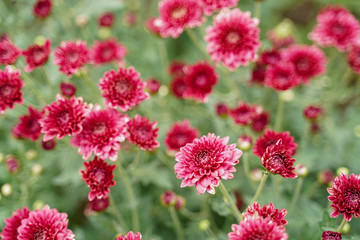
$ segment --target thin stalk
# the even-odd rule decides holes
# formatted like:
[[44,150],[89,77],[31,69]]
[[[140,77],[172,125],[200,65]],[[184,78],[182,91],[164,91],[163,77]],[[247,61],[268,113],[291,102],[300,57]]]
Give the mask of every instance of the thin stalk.
[[179,240],[184,240],[184,232],[179,219],[175,209],[172,205],[171,207],[168,208],[173,222],[175,226],[177,238]]
[[241,213],[238,209],[235,203],[231,197],[228,191],[222,182],[220,180],[219,188],[220,186],[220,191],[222,192],[224,199],[225,197],[225,202],[230,203],[230,206],[233,214],[239,223],[243,218]]
[[81,72],[81,75],[87,84],[91,89],[91,90],[93,93],[98,103],[102,102],[101,101],[101,99],[98,92],[98,89],[91,79],[89,77],[87,73],[83,72]]
[[202,41],[197,37],[195,33],[192,29],[188,28],[187,30],[186,28],[186,33],[195,46],[200,50],[203,55],[207,58],[209,57],[209,55],[205,49],[206,48],[202,45]]
[[275,121],[274,130],[276,131],[280,131],[281,129],[283,115],[284,109],[284,102],[281,96],[280,95],[279,93],[278,95],[278,100],[277,113]]
[[130,171],[135,169],[139,163],[140,159],[140,150],[141,149],[137,148],[136,155],[134,160],[131,165],[130,164],[128,168]]
[[121,212],[117,206],[115,201],[110,192],[109,196],[110,204],[111,205],[113,209],[114,210],[109,212],[114,215],[117,219],[122,227],[126,232],[129,231],[129,228],[121,213]]
[[342,229],[344,226],[346,222],[345,218],[344,217],[340,225],[337,229],[336,232],[340,233],[342,230]]
[[261,2],[256,0],[255,0],[254,13],[254,17],[259,19],[260,21],[261,9]]
[[249,162],[249,158],[247,153],[244,153],[243,156],[242,160],[243,162],[243,169],[247,178],[249,183],[250,183],[252,188],[255,188],[253,183],[250,177],[250,171]]
[[158,41],[159,54],[162,62],[163,63],[164,75],[165,76],[167,76],[167,71],[169,63],[168,64],[168,59],[166,45],[164,39],[162,39]]
[[37,89],[32,81],[32,80],[27,74],[23,74],[20,76],[26,79],[25,86],[28,85],[30,89],[33,93],[37,99],[40,104],[42,105],[46,105],[46,103],[45,99],[41,93],[41,92],[37,90]]
[[257,190],[250,204],[251,204],[257,200],[260,195],[265,184],[268,178],[269,174],[266,170],[265,172],[264,172],[259,185]]
[[303,186],[304,178],[301,177],[297,183],[297,184],[294,195],[293,196],[289,210],[290,214],[291,213],[295,206],[298,200]]

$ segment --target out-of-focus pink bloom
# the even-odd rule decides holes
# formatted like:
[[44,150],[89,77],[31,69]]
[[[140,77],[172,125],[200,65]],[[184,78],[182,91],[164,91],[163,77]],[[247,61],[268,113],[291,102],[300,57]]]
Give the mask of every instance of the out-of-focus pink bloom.
[[26,57],[26,64],[27,64],[24,69],[26,72],[30,72],[34,70],[36,68],[40,67],[46,63],[48,59],[50,53],[51,43],[50,39],[47,39],[42,47],[36,44],[33,46],[29,46],[27,50],[22,52],[22,55]]
[[181,147],[185,146],[187,143],[191,143],[194,139],[199,137],[199,131],[191,126],[189,120],[185,119],[184,121],[173,124],[167,133],[164,141],[166,146],[169,151],[179,151]]
[[11,67],[7,66],[3,72],[0,68],[0,114],[6,113],[5,112],[6,108],[13,109],[15,103],[22,104],[23,100],[23,96],[22,89],[24,83],[20,78],[20,70],[13,70]]
[[115,15],[112,13],[110,12],[106,12],[101,15],[100,16],[98,20],[98,25],[102,27],[112,27],[115,21]]
[[120,64],[124,62],[124,58],[127,54],[127,50],[125,46],[117,41],[114,37],[113,39],[109,39],[104,41],[95,41],[94,45],[91,47],[89,51],[90,61],[97,65],[99,65],[109,63],[115,61]]
[[36,17],[41,18],[45,18],[51,14],[52,7],[52,3],[51,0],[37,0],[33,7],[33,12]]
[[218,11],[225,8],[231,8],[236,6],[240,0],[199,0],[202,2],[204,14],[208,16],[209,16],[214,12]]
[[26,138],[35,141],[40,137],[41,133],[41,126],[39,122],[39,121],[44,115],[44,111],[39,111],[33,107],[29,106],[28,111],[29,111],[29,115],[24,115],[19,118],[19,122],[12,130],[13,134],[18,137],[21,138]]

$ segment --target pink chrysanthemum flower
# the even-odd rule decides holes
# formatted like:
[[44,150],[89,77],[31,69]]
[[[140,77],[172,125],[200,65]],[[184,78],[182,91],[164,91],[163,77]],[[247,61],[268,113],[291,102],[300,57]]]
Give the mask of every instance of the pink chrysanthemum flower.
[[116,239],[117,240],[141,240],[142,238],[142,236],[140,232],[138,232],[135,234],[131,231],[129,232],[128,232],[127,236],[123,235],[118,236]]
[[22,96],[23,94],[21,90],[24,84],[24,83],[20,78],[20,70],[14,70],[10,67],[7,66],[3,72],[0,68],[0,114],[6,113],[5,112],[6,108],[12,109],[13,108],[15,103],[21,104],[23,102],[23,98]]
[[89,51],[90,60],[95,64],[99,65],[102,64],[109,63],[115,60],[118,64],[122,64],[127,53],[127,50],[125,46],[117,41],[116,39],[107,39],[109,40],[101,41],[96,41]]
[[84,162],[85,170],[80,171],[83,180],[88,186],[91,190],[88,195],[89,201],[93,201],[96,198],[103,198],[107,197],[110,191],[109,187],[115,186],[115,182],[113,179],[113,172],[116,167],[115,165],[110,165],[105,162],[105,160],[100,159],[96,156],[92,161]]
[[85,42],[80,40],[75,41],[77,42],[69,41],[65,41],[61,42],[60,46],[56,48],[54,53],[55,55],[54,63],[60,67],[60,71],[70,77],[76,72],[83,66],[89,62],[89,53]]
[[224,8],[231,8],[236,6],[240,0],[201,0],[203,7],[203,11],[205,15],[209,16],[214,12],[218,11]]
[[243,12],[239,9],[228,10],[230,9],[224,9],[219,14],[214,17],[213,26],[206,28],[207,35],[204,37],[208,44],[206,49],[211,56],[212,60],[217,63],[221,62],[232,71],[239,67],[248,65],[250,61],[254,61],[256,57],[256,53],[260,45],[259,34],[260,30],[257,26],[259,22],[258,19],[250,17],[250,12]]
[[181,147],[185,146],[187,143],[191,143],[194,139],[199,137],[200,133],[197,129],[192,127],[188,119],[185,119],[184,121],[173,124],[166,134],[166,136],[164,142],[166,146],[169,151],[179,151]]
[[265,112],[261,112],[257,114],[252,118],[251,127],[255,132],[260,132],[264,131],[265,127],[268,125],[269,121],[269,113]]
[[225,103],[221,102],[219,103],[217,103],[215,107],[216,111],[216,114],[221,117],[226,117],[228,115],[229,111],[228,107]]
[[5,226],[2,231],[0,235],[2,240],[17,240],[18,234],[18,229],[21,224],[22,220],[28,218],[30,213],[30,211],[27,207],[23,207],[23,209],[17,209],[17,211],[12,213],[12,216],[9,218],[7,218],[3,221],[5,221]]
[[295,172],[294,173],[295,168],[293,166],[295,159],[292,159],[292,155],[288,151],[286,146],[282,144],[282,140],[280,139],[275,145],[267,147],[266,150],[261,159],[261,162],[265,169],[274,174],[278,174],[285,178],[296,178],[297,176]]
[[266,240],[287,240],[288,236],[286,232],[284,227],[278,226],[276,222],[273,221],[268,218],[256,217],[249,217],[240,222],[240,224],[232,224],[232,232],[228,233],[229,240],[259,240],[257,239]]
[[180,61],[172,61],[169,66],[168,70],[170,75],[174,76],[175,77],[181,77],[185,76],[185,70],[186,64],[184,62]]
[[203,21],[201,3],[196,0],[161,0],[159,3],[159,18],[154,21],[159,21],[160,31],[160,35],[165,38],[169,37],[178,38],[183,31],[187,28],[194,28],[202,25]]
[[140,74],[132,67],[126,69],[120,68],[118,72],[114,70],[110,70],[109,72],[105,72],[104,76],[100,80],[99,85],[101,92],[102,97],[104,97],[106,105],[114,108],[119,107],[121,111],[125,112],[131,109],[136,106],[141,102],[149,98],[149,94],[144,91],[145,84],[140,77]]
[[18,172],[19,171],[21,166],[19,160],[13,156],[11,155],[9,155],[5,157],[5,165],[7,169],[10,174],[14,174]]
[[18,234],[17,240],[42,239],[49,239],[70,240],[74,240],[75,236],[72,231],[68,229],[68,219],[66,213],[59,213],[57,209],[51,209],[47,204],[42,210],[38,210],[32,211],[26,219],[22,220],[21,225],[18,229],[19,236]]
[[294,68],[296,75],[301,78],[302,82],[307,83],[309,82],[311,78],[321,74],[325,72],[326,64],[326,58],[324,54],[320,49],[315,46],[297,45],[293,45],[286,49],[281,52],[283,61],[288,63],[292,63],[295,68]]
[[219,185],[221,179],[225,179],[225,180],[233,178],[233,174],[236,170],[234,166],[238,163],[243,151],[236,148],[236,144],[227,145],[230,137],[225,137],[221,139],[219,137],[209,133],[207,136],[203,136],[199,139],[195,139],[192,143],[189,143],[182,147],[175,157],[177,162],[174,168],[177,175],[177,178],[182,179],[181,187],[191,186],[195,185],[197,189],[198,194],[204,194],[206,190],[211,194],[215,194],[215,187]]
[[159,90],[161,86],[161,84],[157,79],[153,78],[152,79],[148,79],[146,82],[146,87],[147,91],[151,94],[156,94]]
[[324,231],[322,234],[322,239],[320,240],[341,240],[342,238],[342,234],[337,232],[329,231]]
[[62,82],[61,84],[60,82],[60,86],[59,84],[61,94],[67,97],[71,97],[75,95],[76,91],[77,90],[75,85],[73,83],[67,82]]
[[273,65],[277,63],[281,60],[281,56],[282,57],[280,53],[277,49],[272,49],[274,50],[263,51],[261,52],[260,57],[260,61],[262,64],[269,65]]
[[353,44],[348,48],[347,53],[347,60],[349,65],[352,69],[353,71],[359,75],[360,75],[360,41],[357,41],[357,42]]
[[274,222],[280,227],[284,227],[288,222],[289,221],[285,220],[285,216],[287,215],[287,210],[282,208],[279,212],[279,209],[276,209],[273,203],[269,203],[269,205],[265,205],[261,208],[259,203],[255,202],[250,206],[248,207],[247,211],[243,214],[244,218],[246,218],[254,216],[258,216],[264,218],[269,218]]
[[0,64],[5,65],[13,65],[16,61],[21,52],[13,43],[6,38],[0,41]]
[[91,110],[91,106],[87,105],[87,103],[84,103],[82,97],[73,97],[69,99],[65,98],[57,93],[56,98],[57,101],[45,107],[48,113],[45,117],[42,118],[39,122],[42,128],[41,132],[45,134],[43,140],[47,141],[56,137],[59,139],[61,139],[66,136],[73,136],[79,134],[82,130],[82,123]]
[[331,188],[326,189],[330,195],[328,198],[332,203],[330,207],[334,209],[330,216],[334,218],[343,213],[345,221],[351,221],[352,217],[359,218],[360,216],[360,174],[356,175],[352,173],[349,177],[346,174],[340,173],[340,175],[334,179],[334,181]]
[[26,57],[26,64],[25,69],[24,67],[25,72],[30,72],[34,70],[36,68],[40,67],[46,63],[50,54],[51,42],[48,38],[42,47],[36,44],[34,46],[30,46],[27,50],[22,52],[22,55]]
[[290,136],[290,132],[286,131],[286,132],[277,132],[270,130],[266,130],[262,137],[260,136],[256,141],[253,149],[253,153],[259,157],[261,158],[265,152],[267,148],[274,145],[281,139],[282,143],[286,148],[286,149],[290,154],[291,156],[295,154],[296,152],[297,147],[297,143],[294,141],[294,137]]
[[41,18],[45,18],[50,15],[52,8],[52,4],[51,0],[37,0],[33,7],[33,12],[36,17]]
[[175,97],[179,98],[183,98],[183,97],[185,90],[186,92],[187,86],[183,78],[181,77],[176,77],[171,81],[170,86],[170,88],[172,92],[175,96]]
[[117,152],[121,147],[120,143],[124,141],[127,136],[127,132],[126,125],[129,120],[129,117],[120,113],[113,109],[100,110],[98,107],[88,115],[82,124],[83,128],[82,132],[71,139],[70,143],[74,146],[79,148],[78,152],[83,155],[83,159],[89,159],[93,153],[103,159],[109,159],[114,161],[118,158]]
[[133,143],[145,151],[151,151],[160,146],[159,142],[156,139],[158,135],[157,121],[155,121],[151,123],[150,120],[137,114],[136,116],[127,123],[127,130],[129,134],[127,138],[129,142]]
[[264,85],[278,91],[288,90],[289,89],[297,86],[301,83],[301,79],[296,73],[295,67],[293,64],[286,62],[282,61],[274,65],[269,65],[267,68],[265,75]]
[[237,107],[232,109],[230,109],[229,116],[234,120],[236,124],[245,125],[249,124],[251,123],[253,118],[256,114],[257,110],[257,107],[253,105],[249,105],[244,102],[239,102]]
[[91,210],[98,212],[104,211],[109,206],[110,202],[108,198],[109,197],[103,197],[101,198],[95,198],[91,201],[90,202],[89,201]]
[[20,138],[26,138],[35,141],[40,137],[41,133],[41,126],[39,122],[39,121],[44,115],[44,111],[39,111],[33,107],[29,106],[28,111],[29,111],[29,115],[24,115],[19,118],[19,122],[12,130],[13,134]]
[[211,93],[213,86],[217,84],[218,78],[214,68],[210,64],[206,62],[203,63],[199,62],[192,65],[187,66],[185,70],[185,75],[184,80],[187,87],[185,91],[183,96],[186,98],[192,98],[200,102],[204,102],[204,103],[208,101],[208,95]]
[[328,6],[319,13],[317,17],[317,24],[309,35],[309,38],[314,41],[321,46],[326,47],[335,46],[338,50],[343,51],[351,44],[357,40],[360,33],[360,27],[359,23],[355,17],[346,9],[341,6]]
[[160,22],[157,18],[153,17],[151,17],[147,19],[145,23],[146,28],[153,34],[157,36],[160,36]]
[[249,82],[251,83],[249,84],[257,84],[261,86],[263,86],[264,85],[266,69],[266,65],[260,64],[261,63],[256,63],[255,67],[252,71],[251,78]]
[[311,121],[316,121],[319,117],[323,115],[324,111],[323,112],[323,108],[316,106],[310,105],[306,107],[303,112],[305,117],[306,118]]
[[98,21],[98,25],[102,27],[112,27],[115,21],[115,15],[113,13],[109,12],[107,12],[103,13],[99,18]]

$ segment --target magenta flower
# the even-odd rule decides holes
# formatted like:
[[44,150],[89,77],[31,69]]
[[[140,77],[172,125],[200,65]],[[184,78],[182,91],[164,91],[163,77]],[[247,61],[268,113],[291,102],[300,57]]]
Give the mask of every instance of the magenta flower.
[[101,27],[112,27],[115,21],[115,15],[111,12],[107,12],[103,13],[99,18],[98,21],[98,25]]
[[231,8],[236,6],[240,0],[200,0],[202,3],[203,7],[203,11],[205,15],[209,16],[214,12],[218,11],[224,8]]
[[251,78],[249,82],[251,83],[249,84],[257,84],[261,86],[263,86],[264,85],[266,69],[266,65],[260,63],[256,63],[255,66],[255,67],[252,71]]
[[287,215],[287,210],[285,209],[281,209],[280,211],[276,209],[273,203],[269,203],[269,205],[265,205],[261,208],[259,203],[255,202],[250,206],[249,206],[247,210],[243,215],[245,219],[250,217],[257,216],[258,216],[265,219],[269,218],[274,222],[280,227],[284,227],[288,222],[289,221],[285,220],[285,216]]
[[52,8],[52,4],[51,0],[37,0],[33,7],[33,12],[36,17],[41,18],[45,18],[50,15]]
[[77,90],[75,85],[73,83],[67,82],[62,82],[61,84],[60,82],[60,86],[59,84],[61,94],[67,97],[71,97],[75,95],[76,91]]
[[89,201],[91,210],[98,212],[100,212],[106,210],[110,203],[108,197],[103,197],[101,198],[95,198],[91,201],[90,202]]
[[216,114],[221,117],[227,117],[227,116],[229,112],[228,106],[225,103],[221,102],[219,103],[217,103],[215,107],[216,111]]
[[185,82],[183,77],[174,77],[170,84],[170,88],[175,97],[179,98],[183,98],[184,94],[187,88],[187,86]]
[[21,52],[13,43],[6,38],[4,38],[4,39],[0,41],[0,64],[5,65],[13,65],[17,60],[17,59]]
[[21,91],[24,84],[24,83],[20,78],[20,70],[13,70],[11,67],[7,66],[3,72],[0,68],[0,114],[6,113],[5,112],[6,108],[13,109],[15,103],[22,104],[23,100],[22,94],[23,95],[22,91]]
[[242,125],[246,125],[251,123],[254,116],[256,115],[257,107],[253,105],[248,105],[247,103],[243,102],[238,102],[238,106],[236,108],[230,109],[229,116],[234,120],[236,124]]
[[56,141],[53,139],[52,139],[48,141],[42,141],[41,144],[42,148],[47,151],[49,151],[55,148],[56,144]]
[[191,143],[189,143],[182,147],[175,157],[176,163],[174,168],[177,175],[177,178],[182,179],[181,187],[191,186],[195,185],[197,189],[198,194],[202,194],[206,191],[211,194],[215,193],[215,187],[219,185],[221,179],[230,179],[234,177],[233,174],[236,170],[234,166],[238,163],[243,151],[236,148],[236,144],[227,145],[229,137],[221,138],[210,133],[206,136],[202,136],[200,139],[196,139]]
[[27,50],[22,52],[22,55],[26,57],[26,64],[25,69],[24,67],[25,72],[30,72],[34,70],[36,68],[40,67],[46,63],[50,54],[51,42],[48,38],[42,46],[36,44],[33,46],[29,46]]
[[340,175],[334,179],[334,181],[331,188],[326,189],[330,195],[328,198],[332,203],[330,207],[334,209],[330,216],[334,218],[341,214],[343,214],[346,221],[351,221],[352,217],[359,218],[360,216],[360,174],[356,175],[352,173],[349,177],[346,174],[340,173]]
[[360,75],[360,43],[358,40],[357,42],[353,44],[348,48],[347,53],[347,59],[348,63],[351,68],[356,74]]
[[342,237],[341,233],[339,233],[331,231],[324,231],[322,234],[322,239],[320,240],[341,240],[342,238]]
[[191,143],[194,139],[199,137],[199,132],[197,128],[193,128],[190,124],[189,119],[184,119],[186,120],[177,122],[171,126],[171,128],[167,131],[166,136],[164,142],[166,146],[169,151],[179,151],[181,147],[185,146],[187,143]]
[[156,94],[159,90],[161,86],[161,81],[160,83],[157,79],[153,78],[152,79],[148,79],[146,82],[146,87],[147,91],[151,94]]
[[168,70],[170,75],[172,75],[174,77],[181,77],[185,76],[185,69],[186,65],[185,63],[181,61],[177,61],[175,60],[170,63]]
[[311,121],[315,121],[320,117],[322,116],[324,112],[323,108],[312,105],[310,105],[306,107],[303,112],[306,119],[307,119]]
[[263,51],[261,52],[259,62],[262,64],[269,65],[273,65],[281,61],[281,56],[280,52],[276,49],[272,49],[274,50]]
[[265,112],[259,112],[252,118],[251,127],[255,132],[263,132],[266,126],[268,125],[269,121],[269,113]]
[[239,9],[228,10],[230,9],[224,9],[219,14],[214,17],[213,26],[206,28],[207,35],[204,37],[208,44],[206,49],[210,55],[212,60],[217,63],[221,62],[232,71],[239,67],[248,65],[250,61],[254,61],[256,57],[256,53],[260,45],[259,34],[260,30],[257,26],[259,22],[258,19],[250,17],[250,12],[243,12]]
[[145,83],[141,80],[140,75],[133,67],[126,69],[120,68],[118,72],[111,70],[105,73],[103,78],[100,79],[99,85],[102,97],[104,97],[106,105],[114,108],[119,107],[121,111],[125,112],[131,109],[136,106],[141,102],[149,98],[149,94],[144,91]]
[[301,83],[301,79],[296,73],[295,67],[294,65],[287,62],[282,61],[274,65],[269,65],[267,68],[265,75],[264,85],[273,89],[277,91],[282,91],[290,89],[297,86]]
[[161,21],[158,19],[154,17],[151,17],[147,19],[145,23],[146,28],[153,34],[157,36],[160,36],[160,27]]
[[24,115],[19,118],[19,123],[12,129],[12,133],[16,136],[20,138],[26,138],[35,141],[40,137],[41,133],[41,126],[39,122],[40,119],[44,117],[44,111],[39,111],[33,107],[29,106],[28,111],[29,111],[29,115]]
[[26,207],[21,208],[23,209],[17,209],[16,212],[13,212],[11,217],[4,220],[5,222],[5,226],[2,231],[0,235],[2,240],[17,240],[18,238],[18,229],[21,224],[22,220],[28,218],[30,213],[30,210]]
[[117,240],[141,240],[142,238],[142,236],[140,232],[138,232],[135,234],[131,231],[129,232],[128,232],[127,236],[123,235],[118,236],[116,239]]
[[110,39],[103,41],[95,41],[94,45],[91,47],[89,51],[90,61],[98,65],[108,63],[115,61],[119,64],[123,63],[124,61],[124,57],[125,57],[127,53],[127,49],[124,45],[120,43],[114,38],[115,39]]

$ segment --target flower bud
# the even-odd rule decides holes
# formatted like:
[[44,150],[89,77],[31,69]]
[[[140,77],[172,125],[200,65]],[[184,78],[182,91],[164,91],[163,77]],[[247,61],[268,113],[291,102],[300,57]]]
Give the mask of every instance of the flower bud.
[[42,209],[45,205],[45,203],[44,202],[40,200],[36,200],[33,204],[33,209]]
[[333,181],[335,177],[333,171],[330,169],[325,169],[318,173],[317,180],[318,178],[318,182],[324,185],[328,185],[329,184]]
[[9,155],[5,157],[5,164],[9,173],[14,174],[18,172],[20,168],[20,163],[14,156],[10,155]]
[[307,167],[303,164],[296,164],[295,166],[295,170],[294,170],[296,174],[300,177],[304,177],[303,178],[307,176],[309,172]]
[[37,45],[42,46],[44,45],[47,39],[46,37],[42,35],[37,35],[39,36],[36,36],[34,43]]
[[146,88],[150,94],[156,94],[159,90],[161,86],[161,83],[157,80],[154,78],[150,79],[149,78],[146,82]]
[[25,158],[28,160],[32,160],[36,158],[37,157],[37,153],[36,150],[30,149],[32,150],[28,150],[25,154]]
[[77,16],[75,20],[75,24],[79,27],[83,27],[87,25],[89,21],[89,17],[88,16],[84,14],[81,14]]
[[285,102],[290,102],[294,100],[295,96],[295,94],[293,90],[285,90],[287,91],[283,91],[279,93],[279,97]]
[[6,183],[2,185],[1,189],[1,193],[6,197],[10,196],[12,193],[12,186],[8,183]]
[[174,206],[176,203],[176,194],[172,191],[165,191],[160,197],[161,204],[166,207]]
[[161,97],[163,97],[167,95],[169,91],[168,87],[164,85],[160,86],[160,87],[158,92]]
[[200,221],[198,226],[201,231],[205,231],[208,230],[211,224],[209,220],[205,219]]
[[217,115],[224,118],[228,116],[228,110],[229,112],[227,105],[224,103],[219,103],[214,107],[216,107],[216,111]]
[[71,83],[66,82],[62,82],[61,84],[60,82],[60,86],[59,84],[61,94],[67,97],[71,97],[75,95],[76,91],[77,90],[75,85]]
[[98,36],[102,39],[108,39],[111,35],[111,29],[109,28],[100,28],[98,31]]
[[351,226],[347,221],[343,227],[342,231],[340,231],[344,234],[348,234],[351,228]]
[[45,150],[52,150],[56,145],[56,143],[54,139],[52,139],[48,141],[43,142],[45,141],[42,141],[42,148]]
[[315,105],[310,105],[306,107],[303,112],[306,119],[310,120],[311,121],[315,121],[320,117],[323,115],[323,109],[321,107],[313,106]]
[[262,177],[262,170],[259,169],[259,168],[255,168],[251,170],[250,175],[250,179],[255,182],[260,182],[260,181]]
[[282,22],[275,27],[274,32],[278,38],[284,38],[289,37],[294,35],[293,32],[294,25],[292,21],[289,19],[284,19]]
[[237,145],[239,149],[245,152],[246,151],[250,150],[252,146],[252,140],[251,136],[248,136],[244,134],[240,137],[239,138],[237,142]]
[[186,203],[185,197],[184,199],[182,196],[176,195],[176,201],[175,206],[174,206],[176,210],[180,210],[185,207]]
[[31,169],[31,173],[35,176],[36,176],[40,175],[43,171],[43,167],[42,165],[37,163],[38,164],[34,164]]
[[90,201],[90,206],[91,210],[98,212],[104,211],[109,205],[109,201],[108,197],[104,197],[100,199],[96,198],[94,200]]
[[336,175],[339,176],[341,172],[342,173],[348,175],[350,174],[350,172],[348,168],[344,167],[341,167],[336,170]]

